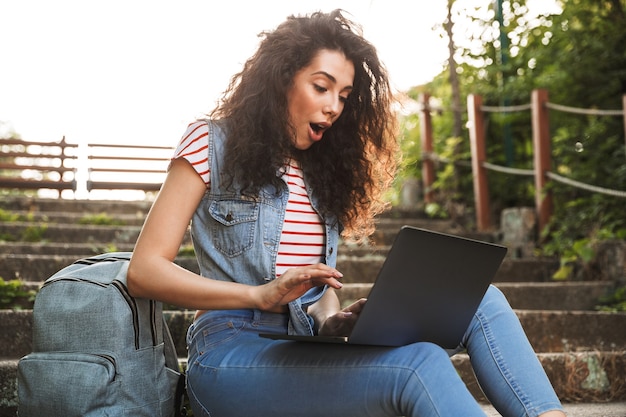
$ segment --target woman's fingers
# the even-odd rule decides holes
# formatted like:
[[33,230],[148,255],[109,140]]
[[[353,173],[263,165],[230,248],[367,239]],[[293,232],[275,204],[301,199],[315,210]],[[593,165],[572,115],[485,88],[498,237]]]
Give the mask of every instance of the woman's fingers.
[[308,266],[289,269],[279,279],[285,278],[286,283],[293,282],[297,285],[310,281],[311,288],[313,286],[329,285],[337,289],[343,287],[339,280],[344,276],[341,272],[324,264],[316,264]]
[[361,298],[352,304],[346,307],[341,311],[348,313],[350,313],[359,314],[361,311],[367,300],[366,298]]
[[261,286],[262,296],[262,306],[266,309],[270,309],[280,305],[284,305],[300,297],[310,289],[316,286],[328,285],[338,289],[342,287],[342,283],[338,280],[344,276],[335,269],[323,264],[316,264],[303,267],[291,268],[275,280],[266,285]]

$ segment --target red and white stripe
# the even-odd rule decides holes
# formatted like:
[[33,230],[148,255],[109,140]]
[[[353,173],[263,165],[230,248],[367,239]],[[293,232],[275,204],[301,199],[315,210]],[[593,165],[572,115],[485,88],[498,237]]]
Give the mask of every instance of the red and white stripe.
[[301,168],[292,160],[283,178],[288,185],[289,195],[277,258],[276,273],[278,277],[289,268],[309,265],[320,262],[324,253],[325,235],[323,224],[319,216],[311,205],[306,189]]
[[[296,161],[291,161],[287,167],[283,178],[288,185],[289,195],[281,237],[277,256],[276,275],[280,276],[289,268],[309,265],[318,263],[322,260],[325,249],[325,234],[322,220],[312,206],[306,190],[302,171]],[[209,137],[207,124],[203,121],[197,121],[189,125],[174,154],[174,158],[182,157],[189,161],[208,187],[210,183],[210,173],[207,150]]]
[[186,159],[194,168],[208,187],[210,184],[210,173],[208,159],[208,125],[203,121],[198,121],[193,123],[189,124],[174,153],[173,159],[182,157]]

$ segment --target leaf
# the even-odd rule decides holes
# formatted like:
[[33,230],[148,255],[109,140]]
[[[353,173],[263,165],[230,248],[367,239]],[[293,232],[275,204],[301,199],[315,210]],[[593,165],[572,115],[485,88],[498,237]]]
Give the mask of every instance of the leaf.
[[573,267],[572,266],[568,264],[569,265],[563,265],[553,274],[552,278],[555,280],[559,281],[563,281],[569,279],[573,271]]

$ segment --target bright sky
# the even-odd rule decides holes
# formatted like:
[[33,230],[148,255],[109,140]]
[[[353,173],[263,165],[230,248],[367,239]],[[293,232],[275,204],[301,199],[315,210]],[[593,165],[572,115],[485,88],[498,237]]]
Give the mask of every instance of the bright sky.
[[233,74],[241,69],[242,64],[256,49],[259,32],[272,29],[290,14],[302,14],[317,10],[328,11],[338,7],[348,11],[363,27],[366,38],[376,46],[391,75],[395,88],[401,91],[428,81],[440,72],[447,55],[447,44],[432,28],[446,18],[446,0],[417,1],[397,0],[229,0],[225,1],[197,0],[166,1],[162,0],[0,0],[0,120],[29,141],[57,141],[64,135],[70,143],[125,143],[175,145],[189,121],[211,110]]

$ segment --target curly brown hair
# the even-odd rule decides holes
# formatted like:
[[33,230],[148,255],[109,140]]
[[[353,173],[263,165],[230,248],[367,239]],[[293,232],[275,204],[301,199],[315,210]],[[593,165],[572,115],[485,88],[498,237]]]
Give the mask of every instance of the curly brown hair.
[[[272,32],[264,32],[257,52],[246,62],[241,72],[234,75],[223,97],[210,116],[224,121],[228,138],[226,146],[227,175],[240,186],[245,194],[254,195],[264,185],[271,184],[281,190],[281,175],[287,158],[292,157],[299,161],[309,185],[318,200],[318,208],[323,218],[332,215],[343,225],[342,237],[351,240],[362,240],[374,231],[374,216],[387,208],[381,196],[394,178],[397,165],[396,118],[392,110],[393,98],[386,69],[379,59],[375,48],[363,38],[360,28],[344,16],[340,9],[329,13],[317,12],[305,17],[290,16]],[[292,86],[295,73],[308,65],[320,50],[339,51],[353,64],[355,69],[353,89],[339,118],[324,135],[324,140],[316,143],[306,150],[296,150],[293,141],[293,134],[288,121],[287,93]]]

